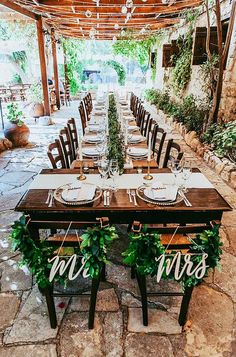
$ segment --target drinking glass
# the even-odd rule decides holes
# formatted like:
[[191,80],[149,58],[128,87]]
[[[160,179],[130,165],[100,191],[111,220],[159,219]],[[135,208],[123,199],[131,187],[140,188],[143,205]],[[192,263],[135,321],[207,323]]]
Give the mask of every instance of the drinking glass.
[[177,185],[177,178],[179,174],[180,174],[182,170],[182,166],[181,161],[173,158],[173,159],[170,160],[169,165],[168,165],[171,170],[171,171],[174,175],[174,184]]
[[97,167],[98,165],[98,170],[101,176],[102,180],[102,189],[105,185],[105,180],[107,177],[109,169],[109,160],[105,159],[100,159],[102,160],[98,160]]
[[117,185],[115,181],[115,178],[117,178],[119,174],[119,169],[118,160],[114,159],[113,158],[110,162],[110,174],[112,175],[113,183],[113,187],[114,191],[117,191]]
[[191,161],[185,161],[182,168],[182,173],[183,187],[183,191],[186,192],[187,192],[187,188],[186,186],[187,182],[189,179],[192,173],[192,165]]

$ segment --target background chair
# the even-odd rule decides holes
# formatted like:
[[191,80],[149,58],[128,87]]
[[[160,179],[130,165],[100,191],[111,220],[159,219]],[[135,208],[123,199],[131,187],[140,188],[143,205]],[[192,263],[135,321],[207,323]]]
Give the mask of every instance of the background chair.
[[69,169],[72,163],[75,159],[76,158],[74,154],[74,152],[72,146],[71,138],[68,127],[64,127],[66,128],[60,130],[59,138],[64,156],[65,163],[67,168]]
[[67,125],[69,132],[71,140],[73,153],[73,155],[76,159],[76,155],[78,147],[78,134],[76,125],[75,120],[76,119],[72,118],[68,120]]
[[67,168],[66,167],[66,165],[62,149],[60,142],[57,138],[54,143],[49,144],[47,154],[52,165],[53,169]]
[[172,159],[181,160],[183,156],[183,152],[181,150],[180,145],[174,142],[173,143],[173,139],[170,139],[167,144],[167,145],[163,162],[163,166],[161,167],[165,168],[168,167],[168,164]]

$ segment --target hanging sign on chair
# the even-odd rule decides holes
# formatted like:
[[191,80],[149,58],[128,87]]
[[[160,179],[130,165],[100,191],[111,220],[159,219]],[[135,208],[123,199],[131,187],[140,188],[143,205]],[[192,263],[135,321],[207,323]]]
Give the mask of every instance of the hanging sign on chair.
[[54,278],[57,273],[61,276],[65,273],[67,269],[69,269],[68,274],[68,279],[72,281],[76,279],[81,273],[84,278],[85,278],[89,277],[88,270],[89,269],[84,268],[86,261],[84,257],[82,257],[81,261],[81,265],[77,272],[75,274],[74,272],[78,257],[77,254],[74,254],[69,257],[64,257],[64,259],[63,260],[61,256],[57,255],[48,261],[50,263],[54,262],[53,263],[53,264],[50,271],[49,277],[49,281],[52,282]]
[[173,254],[163,254],[154,259],[158,262],[157,275],[157,282],[159,283],[164,273],[168,277],[173,271],[175,280],[180,280],[184,273],[189,276],[194,276],[198,279],[202,279],[205,276],[208,265],[206,265],[206,260],[209,255],[205,253],[197,255],[201,255],[201,259],[196,266],[191,260],[192,254],[183,254],[180,252]]

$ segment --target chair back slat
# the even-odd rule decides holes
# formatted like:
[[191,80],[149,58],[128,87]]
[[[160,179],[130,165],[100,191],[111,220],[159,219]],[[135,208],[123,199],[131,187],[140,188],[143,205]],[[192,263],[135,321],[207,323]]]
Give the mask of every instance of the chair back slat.
[[57,138],[54,143],[49,144],[47,154],[52,165],[53,169],[67,168],[66,167],[66,166],[62,149],[60,142]]
[[73,153],[74,158],[76,158],[76,154],[78,147],[78,134],[76,125],[75,120],[76,119],[72,118],[68,120],[67,125],[69,132],[71,140]]
[[168,142],[166,149],[166,150],[163,163],[163,168],[169,167],[168,166],[168,164],[171,159],[181,160],[183,156],[183,151],[182,153],[180,145],[174,142],[173,143],[173,139],[170,139]]
[[75,159],[74,152],[73,153],[71,138],[68,127],[66,127],[60,131],[59,138],[64,156],[65,162],[67,168],[70,168],[71,164]]

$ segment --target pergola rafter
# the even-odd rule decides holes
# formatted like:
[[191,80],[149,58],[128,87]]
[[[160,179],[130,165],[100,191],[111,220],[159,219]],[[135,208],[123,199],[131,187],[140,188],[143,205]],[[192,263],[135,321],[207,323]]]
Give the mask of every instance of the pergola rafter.
[[[148,0],[144,2],[141,0],[133,0],[133,6],[127,9],[129,15],[122,13],[122,7],[126,5],[126,0],[101,0],[97,1],[93,0],[82,1],[72,0],[0,0],[0,4],[4,5],[24,15],[36,20],[41,16],[46,24],[56,29],[56,32],[67,36],[88,38],[91,37],[90,31],[96,28],[95,38],[102,39],[112,39],[114,36],[119,37],[122,30],[133,30],[139,33],[142,28],[148,28],[149,33],[152,33],[159,29],[175,25],[179,20],[179,15],[183,10],[201,5],[202,0],[179,0],[171,1],[167,4],[163,4],[162,0]],[[140,36],[143,36],[141,31]]]

